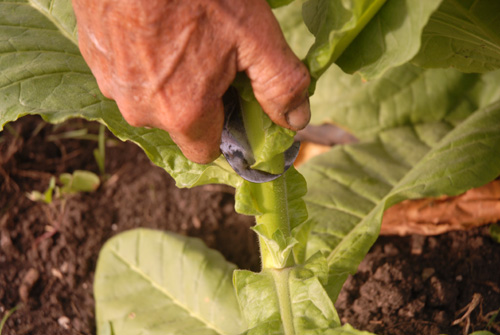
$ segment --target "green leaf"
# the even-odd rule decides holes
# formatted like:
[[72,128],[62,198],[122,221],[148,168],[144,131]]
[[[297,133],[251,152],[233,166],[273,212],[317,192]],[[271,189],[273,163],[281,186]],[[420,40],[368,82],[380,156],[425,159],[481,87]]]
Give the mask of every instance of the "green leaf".
[[407,0],[388,0],[361,32],[349,45],[336,62],[346,73],[360,72],[365,79],[373,79],[381,75],[390,68],[400,66],[413,58],[420,49],[422,32],[432,13],[438,8],[440,1],[434,0],[423,0],[419,1]]
[[295,132],[279,126],[271,121],[254,96],[249,78],[240,72],[236,77],[232,84],[238,91],[240,97],[241,117],[244,127],[244,133],[237,127],[230,129],[234,137],[244,136],[250,147],[252,152],[251,158],[248,162],[251,168],[277,175],[283,173],[285,164],[284,152],[291,147],[294,142]]
[[[347,75],[334,65],[319,80],[315,95],[311,97],[312,123],[317,124],[326,123],[335,123],[347,129],[361,140],[371,140],[383,130],[407,125],[414,127],[427,144],[431,145],[444,134],[475,111],[500,98],[500,70],[483,75],[466,74],[450,69],[424,69],[408,64],[389,70],[380,78],[367,82],[359,75]],[[433,131],[427,131],[430,126]]]
[[[336,147],[328,153],[310,161],[301,169],[308,183],[309,191],[305,199],[308,208],[310,220],[315,224],[308,247],[308,254],[312,255],[319,251],[326,255],[330,269],[327,290],[334,301],[348,274],[353,273],[377,237],[384,210],[395,203],[411,198],[437,197],[444,194],[457,195],[471,188],[480,186],[496,178],[500,173],[500,100],[473,113],[464,121],[454,128],[449,125],[450,131],[446,134],[434,123],[418,126],[428,128],[426,132],[419,132],[416,125],[398,127],[381,131],[375,139],[358,144]],[[429,142],[425,135],[437,131],[436,137],[445,136]]]
[[385,0],[340,1],[336,0],[310,0],[304,3],[303,10],[304,21],[308,28],[315,37],[315,41],[308,53],[306,58],[306,62],[313,78],[319,78],[329,65],[338,59],[339,57],[365,26],[374,16],[379,10],[385,2]]
[[[249,271],[236,271],[234,275],[234,281],[240,305],[245,307],[243,312],[250,329],[246,334],[322,334],[329,333],[328,330],[340,326],[340,321],[332,303],[317,276],[307,265],[277,270],[268,269],[260,273],[253,273]],[[326,260],[322,257],[322,261],[326,264]]]
[[470,334],[471,335],[494,335],[494,334],[488,331],[476,331]]
[[[290,228],[294,229],[304,222],[307,217],[307,210],[302,198],[307,192],[307,185],[303,176],[292,166],[284,175],[286,186],[286,198],[289,205],[288,213],[290,221]],[[235,209],[239,214],[258,216],[267,213],[275,208],[269,208],[266,203],[262,201],[261,188],[262,185],[245,181],[236,191],[235,197],[236,199]]]
[[269,269],[259,273],[238,270],[234,274],[234,283],[241,306],[244,306],[243,313],[250,329],[244,334],[277,334],[332,335],[348,334],[355,335],[371,335],[370,333],[357,331],[348,325],[340,326],[340,320],[328,295],[323,286],[328,277],[328,266],[325,258],[319,253],[309,259],[306,264],[287,268],[279,270],[275,269]]
[[[292,166],[284,175],[286,188],[285,192],[289,225],[293,239],[288,240],[293,248],[294,255],[296,263],[303,263],[305,260],[305,249],[307,244],[308,234],[311,227],[305,223],[308,215],[305,203],[303,197],[307,192],[307,185],[303,176]],[[235,210],[240,214],[257,216],[257,220],[264,215],[271,215],[279,209],[272,205],[264,197],[265,190],[262,188],[271,187],[271,183],[257,184],[245,181],[236,189],[235,200]],[[256,227],[256,230],[260,235],[272,240],[274,232],[268,232]],[[289,251],[289,243],[275,249],[279,252],[285,250]]]
[[268,4],[272,7],[270,8],[275,8],[287,5],[295,0],[267,0]]
[[254,273],[250,271],[242,270],[238,270],[234,272],[233,280],[240,306],[244,307],[242,311],[250,330],[245,334],[283,334],[278,300],[274,286],[272,274],[268,271],[261,273]]
[[156,129],[135,128],[128,125],[119,112],[115,103],[102,95],[92,74],[80,54],[76,44],[75,22],[70,0],[9,1],[0,0],[0,131],[6,123],[28,114],[41,115],[46,121],[57,123],[73,117],[79,117],[103,123],[121,140],[129,140],[139,145],[155,164],[165,169],[176,180],[178,187],[189,187],[210,183],[223,183],[234,186],[241,184],[241,178],[232,170],[224,159],[220,158],[213,163],[206,165],[195,164],[185,158],[166,132]]
[[92,192],[99,188],[100,182],[100,178],[94,173],[90,171],[82,170],[75,170],[72,174],[66,173],[61,174],[58,178],[63,185],[60,192],[64,193]]
[[415,63],[421,66],[434,68],[439,67],[453,67],[465,72],[485,72],[500,68],[500,2],[493,0],[479,0],[475,1],[465,0],[445,0],[438,9],[431,17],[422,34],[422,48],[414,59]]
[[297,56],[301,59],[305,58],[311,46],[313,45],[315,38],[308,29],[304,22],[302,15],[302,8],[303,4],[307,0],[295,0],[289,5],[272,10],[280,25],[282,31],[288,44]]
[[259,235],[261,243],[264,243],[270,252],[270,257],[272,258],[272,262],[276,268],[284,268],[291,253],[295,245],[298,244],[298,241],[292,237],[285,238],[285,234],[282,230],[278,230],[273,233],[272,236],[268,236],[267,227],[263,224],[258,224],[252,229]]
[[[335,0],[310,0],[306,1],[296,1],[290,5],[274,11],[278,19],[287,41],[294,51],[300,57],[306,57],[305,61],[308,66],[314,81],[320,77],[334,61],[347,73],[360,72],[363,78],[372,79],[377,78],[390,68],[399,66],[409,61],[417,54],[421,44],[421,34],[431,15],[439,5],[441,1],[381,0],[345,1]],[[299,13],[303,3],[303,21]]]
[[144,229],[137,229],[117,235],[106,243],[100,253],[95,276],[94,289],[98,334],[198,334],[238,334],[245,330],[232,284],[231,279],[235,266],[225,261],[219,253],[206,247],[200,240],[163,232]]
[[32,7],[36,9],[52,21],[57,26],[59,31],[63,34],[75,44],[77,44],[77,36],[76,19],[72,7],[67,0],[37,0],[19,1],[16,2],[28,2]]
[[264,113],[261,107],[254,97],[246,101],[242,98],[242,105],[243,119],[248,140],[252,150],[255,161],[250,168],[267,172],[273,174],[280,174],[284,172],[285,161],[283,153],[293,144],[295,132],[279,126],[272,122],[270,118]]

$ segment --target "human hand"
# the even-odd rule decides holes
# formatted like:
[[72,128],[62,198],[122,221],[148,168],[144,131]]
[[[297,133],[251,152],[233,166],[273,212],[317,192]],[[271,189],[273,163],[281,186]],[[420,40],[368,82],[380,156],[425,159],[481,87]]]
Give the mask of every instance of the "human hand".
[[99,87],[105,96],[115,100],[124,118],[133,126],[149,126],[166,130],[188,159],[198,163],[207,163],[218,157],[221,133],[224,121],[222,98],[238,71],[245,71],[251,82],[255,96],[264,110],[276,124],[298,131],[308,123],[310,116],[307,90],[310,82],[308,71],[287,45],[278,24],[265,0],[73,0],[73,6],[77,17],[80,49],[97,80]]

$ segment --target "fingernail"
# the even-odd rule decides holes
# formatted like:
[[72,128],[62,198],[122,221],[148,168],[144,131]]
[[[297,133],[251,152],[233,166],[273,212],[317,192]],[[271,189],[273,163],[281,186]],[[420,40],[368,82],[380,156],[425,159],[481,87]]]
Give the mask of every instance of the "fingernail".
[[292,129],[297,130],[303,129],[309,122],[311,117],[310,110],[309,98],[307,96],[304,101],[296,108],[290,111],[285,114],[286,121]]

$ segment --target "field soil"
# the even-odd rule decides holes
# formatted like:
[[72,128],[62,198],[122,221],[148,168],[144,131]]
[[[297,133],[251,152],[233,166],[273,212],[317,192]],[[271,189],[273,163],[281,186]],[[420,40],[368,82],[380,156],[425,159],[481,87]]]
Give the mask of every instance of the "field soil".
[[[122,143],[107,134],[106,157],[106,176],[98,189],[90,193],[81,193],[54,199],[50,204],[30,200],[26,195],[34,190],[45,192],[52,177],[77,170],[99,171],[93,155],[97,141],[68,136],[68,131],[87,129],[90,134],[98,134],[98,125],[75,119],[58,126],[45,124],[38,117],[25,117],[7,126],[0,136],[0,318],[17,307],[7,320],[1,335],[46,334],[95,334],[93,278],[99,250],[108,239],[119,232],[137,227],[146,227],[171,231],[203,239],[207,245],[218,250],[230,261],[242,268],[258,271],[259,265],[257,239],[250,229],[254,219],[234,213],[234,191],[227,186],[213,185],[179,190],[165,171],[153,165],[140,149],[132,143]],[[440,334],[459,335],[486,329],[500,335],[500,317],[494,318],[500,307],[500,245],[490,238],[487,227],[467,231],[453,232],[437,236],[381,237],[361,264],[358,273],[347,281],[336,304],[341,319],[360,329],[388,335],[436,335]]]

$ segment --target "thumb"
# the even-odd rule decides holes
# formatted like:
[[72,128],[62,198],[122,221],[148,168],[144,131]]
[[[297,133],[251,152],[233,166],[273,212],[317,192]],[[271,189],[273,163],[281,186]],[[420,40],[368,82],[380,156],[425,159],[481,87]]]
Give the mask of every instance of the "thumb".
[[239,39],[238,52],[238,61],[239,71],[244,70],[251,81],[255,96],[268,116],[276,123],[284,127],[294,130],[299,130],[305,127],[310,119],[310,111],[308,93],[310,78],[307,68],[295,55],[288,45],[270,8],[265,0],[256,0],[252,9],[259,12],[249,16],[245,23],[246,29]]

